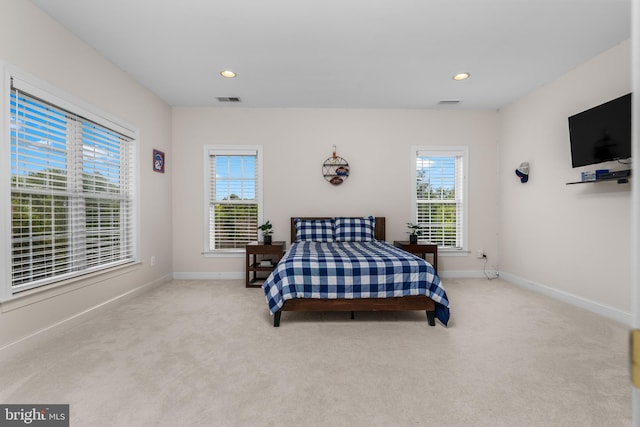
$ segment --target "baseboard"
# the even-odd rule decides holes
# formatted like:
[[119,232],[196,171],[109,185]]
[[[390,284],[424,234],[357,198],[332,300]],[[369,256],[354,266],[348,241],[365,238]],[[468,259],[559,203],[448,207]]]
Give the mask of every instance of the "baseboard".
[[497,278],[498,274],[495,270],[488,271],[478,270],[445,270],[438,273],[439,277],[444,279],[449,278],[487,278],[487,274],[490,279]]
[[[172,277],[176,280],[234,280],[245,279],[245,272],[174,272]],[[442,278],[479,278],[486,277],[484,271],[480,270],[475,271],[459,270],[440,271],[438,275]],[[492,278],[496,277],[496,271],[487,271],[486,273]]]
[[116,304],[120,304],[132,298],[168,282],[171,280],[171,275],[168,274],[131,290],[76,314],[23,337],[15,341],[0,347],[0,356],[7,357],[30,350],[39,346],[50,338],[50,334],[61,333],[70,328],[85,321],[89,318],[98,314]]
[[631,314],[618,309],[601,304],[572,294],[567,292],[561,291],[505,272],[500,272],[499,277],[510,283],[533,291],[587,310],[594,313],[618,322],[627,326],[631,326],[633,318]]
[[228,280],[245,279],[245,272],[174,272],[172,277],[176,280]]

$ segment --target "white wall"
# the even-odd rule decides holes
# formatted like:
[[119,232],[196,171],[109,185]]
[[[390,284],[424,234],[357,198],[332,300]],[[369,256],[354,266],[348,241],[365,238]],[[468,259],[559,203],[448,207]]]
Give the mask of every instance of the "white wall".
[[[566,117],[630,91],[629,42],[623,43],[499,111],[264,109],[171,108],[31,4],[22,0],[3,0],[0,16],[0,59],[140,128],[141,264],[118,275],[82,281],[67,292],[23,304],[0,306],[0,347],[142,287],[169,278],[170,273],[243,277],[244,258],[219,259],[203,258],[203,144],[260,144],[264,146],[265,218],[275,223],[275,239],[288,240],[290,215],[378,215],[387,217],[387,241],[406,238],[405,223],[411,219],[411,145],[469,145],[470,160],[469,175],[470,256],[440,258],[440,269],[446,274],[476,274],[483,266],[473,255],[476,249],[485,249],[492,269],[497,263],[503,275],[514,281],[549,288],[555,293],[603,307],[607,314],[630,313],[630,186],[611,183],[568,186],[564,183],[578,179],[580,170],[571,168]],[[342,186],[330,186],[321,175],[321,164],[331,153],[333,143],[351,165],[351,176]],[[151,172],[151,152],[154,147],[167,152],[167,172],[163,175]],[[531,162],[531,180],[522,185],[512,171],[523,161]],[[158,259],[155,267],[148,265],[151,255]]]
[[[17,302],[0,304],[0,348],[8,344],[70,318],[141,287],[169,278],[173,270],[171,247],[171,185],[172,165],[170,133],[171,111],[167,105],[50,18],[30,2],[22,0],[3,0],[0,12],[0,59],[110,114],[140,128],[141,145],[139,151],[141,210],[141,265],[122,271],[120,275],[103,275],[77,282],[70,286]],[[151,159],[153,147],[166,151],[168,159],[167,172],[163,175],[151,171]],[[148,261],[153,254],[157,260],[157,266],[151,267]],[[8,239],[7,230],[1,230],[1,240]]]
[[[173,251],[175,271],[178,276],[195,277],[244,276],[244,258],[203,258],[203,146],[207,144],[261,144],[264,148],[264,184],[265,218],[274,223],[274,240],[289,240],[290,216],[378,215],[387,217],[387,241],[407,239],[406,222],[411,221],[411,145],[468,145],[470,158],[469,181],[470,249],[485,249],[491,260],[497,259],[496,220],[497,209],[496,188],[496,111],[361,110],[321,109],[257,109],[173,108],[174,172],[174,208]],[[350,177],[340,186],[330,185],[322,175],[322,163],[331,155],[333,143],[337,146],[337,154],[350,162]],[[439,271],[476,274],[482,271],[482,262],[473,255],[462,257],[439,257]]]
[[[628,321],[631,309],[630,276],[631,266],[630,211],[631,193],[629,184],[619,185],[614,182],[570,185],[564,183],[580,180],[580,171],[595,170],[595,166],[572,169],[567,118],[571,115],[631,92],[630,42],[626,41],[529,94],[499,112],[499,138],[500,144],[499,179],[500,219],[499,223],[500,269],[504,277],[515,282],[551,289],[555,296],[564,297],[619,320]],[[529,161],[531,168],[530,181],[523,185],[513,172],[522,161]],[[605,168],[629,169],[613,162],[597,166]]]

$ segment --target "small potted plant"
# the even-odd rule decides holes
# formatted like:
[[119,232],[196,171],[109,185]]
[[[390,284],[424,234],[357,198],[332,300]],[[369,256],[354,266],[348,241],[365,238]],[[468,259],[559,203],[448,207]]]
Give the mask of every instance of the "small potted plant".
[[272,236],[271,235],[273,231],[272,229],[272,225],[268,219],[266,222],[258,227],[259,231],[260,229],[263,236],[264,245],[265,244],[271,244],[272,240]]
[[410,235],[410,243],[412,244],[416,244],[418,239],[418,237],[421,233],[421,230],[419,225],[411,223],[407,223],[407,227],[411,230],[408,232]]

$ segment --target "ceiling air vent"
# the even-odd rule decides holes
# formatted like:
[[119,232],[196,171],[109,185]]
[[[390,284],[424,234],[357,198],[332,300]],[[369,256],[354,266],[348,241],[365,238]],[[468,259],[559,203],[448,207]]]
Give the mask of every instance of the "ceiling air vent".
[[460,103],[462,101],[458,100],[442,100],[438,102],[438,105],[455,105]]
[[238,97],[217,97],[217,100],[220,102],[241,102],[240,98]]

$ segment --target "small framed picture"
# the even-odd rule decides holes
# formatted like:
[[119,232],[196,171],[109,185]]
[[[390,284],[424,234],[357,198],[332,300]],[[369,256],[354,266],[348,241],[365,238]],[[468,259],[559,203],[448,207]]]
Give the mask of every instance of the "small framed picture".
[[153,153],[153,169],[155,172],[164,173],[165,171],[165,153],[154,148]]

